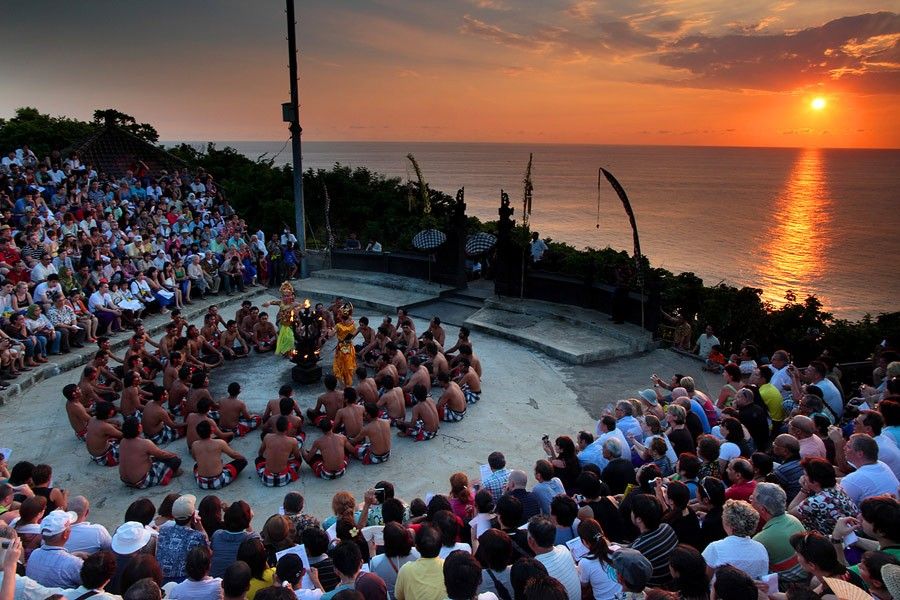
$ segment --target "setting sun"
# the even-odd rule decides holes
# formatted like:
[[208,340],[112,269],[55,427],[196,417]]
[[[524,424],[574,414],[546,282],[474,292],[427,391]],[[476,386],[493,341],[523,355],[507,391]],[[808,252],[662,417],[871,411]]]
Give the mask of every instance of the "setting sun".
[[815,97],[811,102],[811,109],[819,111],[826,107],[826,102],[825,98],[821,97]]

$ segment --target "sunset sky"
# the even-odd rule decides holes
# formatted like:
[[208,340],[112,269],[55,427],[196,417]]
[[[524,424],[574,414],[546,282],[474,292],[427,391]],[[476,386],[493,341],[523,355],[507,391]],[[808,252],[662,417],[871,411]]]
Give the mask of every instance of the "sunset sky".
[[[413,140],[781,146],[900,147],[900,17],[897,0],[788,0],[736,2],[693,0],[298,0],[302,119],[305,140]],[[6,3],[0,27],[0,116],[9,117],[17,106],[30,105],[50,113],[88,119],[95,108],[114,107],[157,126],[163,140],[283,140],[288,136],[279,105],[289,97],[283,2],[273,0],[89,1],[84,3],[36,0]]]

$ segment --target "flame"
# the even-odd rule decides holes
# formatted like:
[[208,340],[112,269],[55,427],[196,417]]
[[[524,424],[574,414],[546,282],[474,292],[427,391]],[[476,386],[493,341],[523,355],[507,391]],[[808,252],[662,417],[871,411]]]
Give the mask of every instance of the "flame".
[[304,298],[303,307],[305,309],[309,309],[311,305],[311,303],[309,299],[307,297],[305,300]]

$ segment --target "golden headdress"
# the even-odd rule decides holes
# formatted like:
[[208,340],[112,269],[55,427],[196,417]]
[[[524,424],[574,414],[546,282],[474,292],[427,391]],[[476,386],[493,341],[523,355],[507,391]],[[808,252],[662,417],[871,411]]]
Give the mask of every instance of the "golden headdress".
[[342,304],[340,308],[340,312],[343,316],[347,316],[352,315],[353,311],[353,304],[348,301]]
[[295,290],[293,286],[290,282],[286,281],[281,284],[280,289],[280,293],[284,296],[289,295],[293,296],[295,294]]

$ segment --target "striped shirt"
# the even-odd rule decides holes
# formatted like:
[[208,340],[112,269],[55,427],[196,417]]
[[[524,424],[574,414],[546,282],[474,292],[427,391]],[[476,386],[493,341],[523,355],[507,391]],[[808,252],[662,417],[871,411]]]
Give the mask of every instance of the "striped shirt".
[[639,551],[652,565],[653,571],[648,583],[648,587],[670,587],[673,581],[669,568],[670,555],[679,542],[678,538],[673,529],[668,524],[663,523],[654,531],[643,534],[636,538],[631,546],[635,550]]

